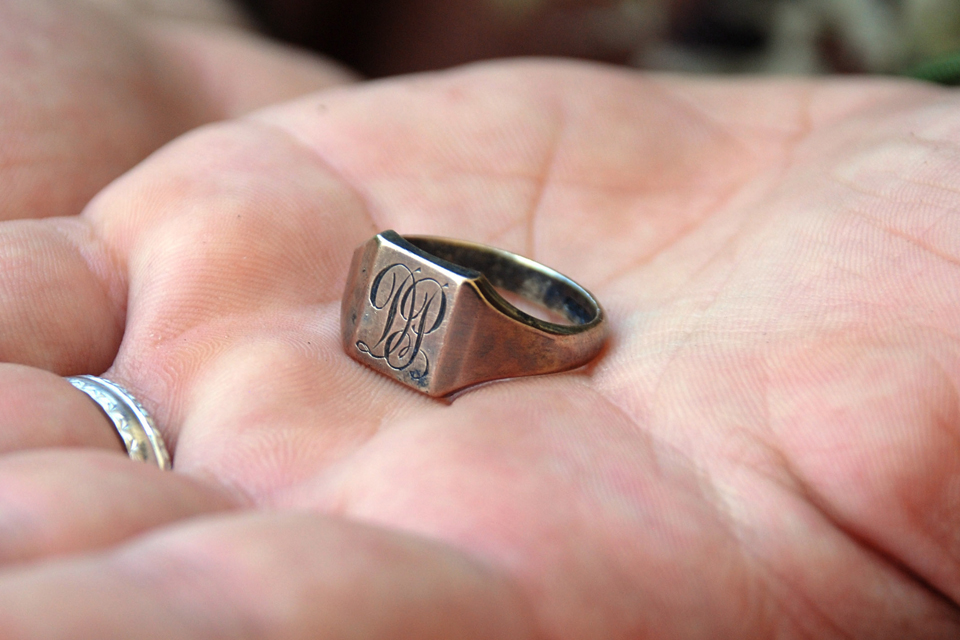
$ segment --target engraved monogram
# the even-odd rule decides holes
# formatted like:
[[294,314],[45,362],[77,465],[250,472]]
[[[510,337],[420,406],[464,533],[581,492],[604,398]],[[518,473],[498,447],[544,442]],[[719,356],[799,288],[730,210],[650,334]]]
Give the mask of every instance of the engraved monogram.
[[362,340],[357,341],[356,346],[359,351],[384,362],[396,372],[408,370],[412,380],[424,383],[430,371],[430,359],[423,349],[424,338],[441,327],[447,312],[446,284],[442,284],[433,278],[423,275],[420,268],[413,270],[401,263],[394,263],[382,269],[375,277],[370,288],[369,300],[378,318],[383,318],[383,328],[376,343],[372,347]]

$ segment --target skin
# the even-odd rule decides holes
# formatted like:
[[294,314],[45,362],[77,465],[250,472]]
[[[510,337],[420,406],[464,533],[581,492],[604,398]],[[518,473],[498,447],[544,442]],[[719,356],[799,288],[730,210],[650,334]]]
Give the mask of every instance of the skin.
[[0,6],[0,136],[0,220],[77,214],[100,189],[173,137],[206,123],[235,116],[270,103],[352,80],[352,76],[335,65],[274,44],[229,25],[235,20],[222,3],[209,0],[183,7],[177,2],[155,3],[114,0],[5,0]]
[[[960,448],[958,444],[960,261],[959,100],[954,92],[890,81],[684,80],[581,64],[542,62],[485,64],[432,75],[332,88],[185,134],[138,164],[137,158],[176,129],[132,127],[152,141],[135,154],[123,144],[88,158],[68,110],[57,120],[63,162],[37,169],[8,162],[13,171],[46,171],[35,183],[3,177],[7,219],[0,227],[0,531],[0,636],[7,638],[758,638],[955,638],[960,632]],[[339,346],[339,304],[353,248],[385,228],[486,242],[527,255],[577,279],[604,303],[611,327],[610,343],[596,363],[572,373],[487,384],[445,402],[426,398],[355,363]],[[176,472],[164,473],[127,459],[109,425],[93,404],[58,376],[103,372],[132,391],[153,412],[174,455]],[[150,50],[160,66],[182,54],[161,44]],[[78,217],[71,207],[98,190]],[[23,109],[39,114],[41,91]],[[31,197],[45,206],[9,205]]]

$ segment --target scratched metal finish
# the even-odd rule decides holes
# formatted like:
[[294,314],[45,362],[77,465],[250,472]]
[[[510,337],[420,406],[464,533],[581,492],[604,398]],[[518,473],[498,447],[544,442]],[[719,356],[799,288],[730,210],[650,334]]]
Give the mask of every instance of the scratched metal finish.
[[[390,230],[374,237],[355,252],[341,310],[341,326],[344,349],[351,357],[405,385],[432,396],[444,396],[471,385],[494,379],[549,373],[578,367],[592,359],[601,349],[606,333],[602,310],[590,294],[565,277],[541,265],[506,252],[475,244],[436,238],[403,238]],[[511,290],[541,306],[562,312],[571,324],[555,324],[532,317],[503,300],[493,285]],[[459,264],[440,258],[420,247],[430,248]]]
[[343,325],[349,332],[344,346],[351,355],[365,364],[410,386],[429,393],[436,388],[438,368],[456,294],[462,280],[397,246],[374,239],[358,251],[359,261],[354,263],[354,282],[348,294],[352,301]]

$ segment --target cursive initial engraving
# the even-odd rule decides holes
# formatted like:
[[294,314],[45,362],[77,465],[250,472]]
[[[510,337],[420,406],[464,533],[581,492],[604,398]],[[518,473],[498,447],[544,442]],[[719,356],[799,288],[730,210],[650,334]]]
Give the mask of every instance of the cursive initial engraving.
[[438,330],[441,326],[445,317],[447,304],[445,288],[436,279],[421,275],[421,269],[412,270],[402,263],[394,263],[381,270],[372,281],[369,298],[373,309],[383,312],[375,315],[383,320],[383,328],[378,340],[372,347],[360,339],[356,344],[358,350],[376,359],[383,360],[395,371],[403,371],[418,363],[423,366],[409,372],[415,382],[425,383],[430,369],[429,357],[422,349],[424,337]]

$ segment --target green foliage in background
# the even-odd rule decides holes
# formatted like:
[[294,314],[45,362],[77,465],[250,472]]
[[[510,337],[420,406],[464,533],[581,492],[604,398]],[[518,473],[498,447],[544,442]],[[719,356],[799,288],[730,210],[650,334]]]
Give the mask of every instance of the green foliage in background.
[[914,67],[907,72],[907,75],[919,79],[946,85],[956,86],[960,84],[960,51],[943,57],[934,59],[930,61]]

